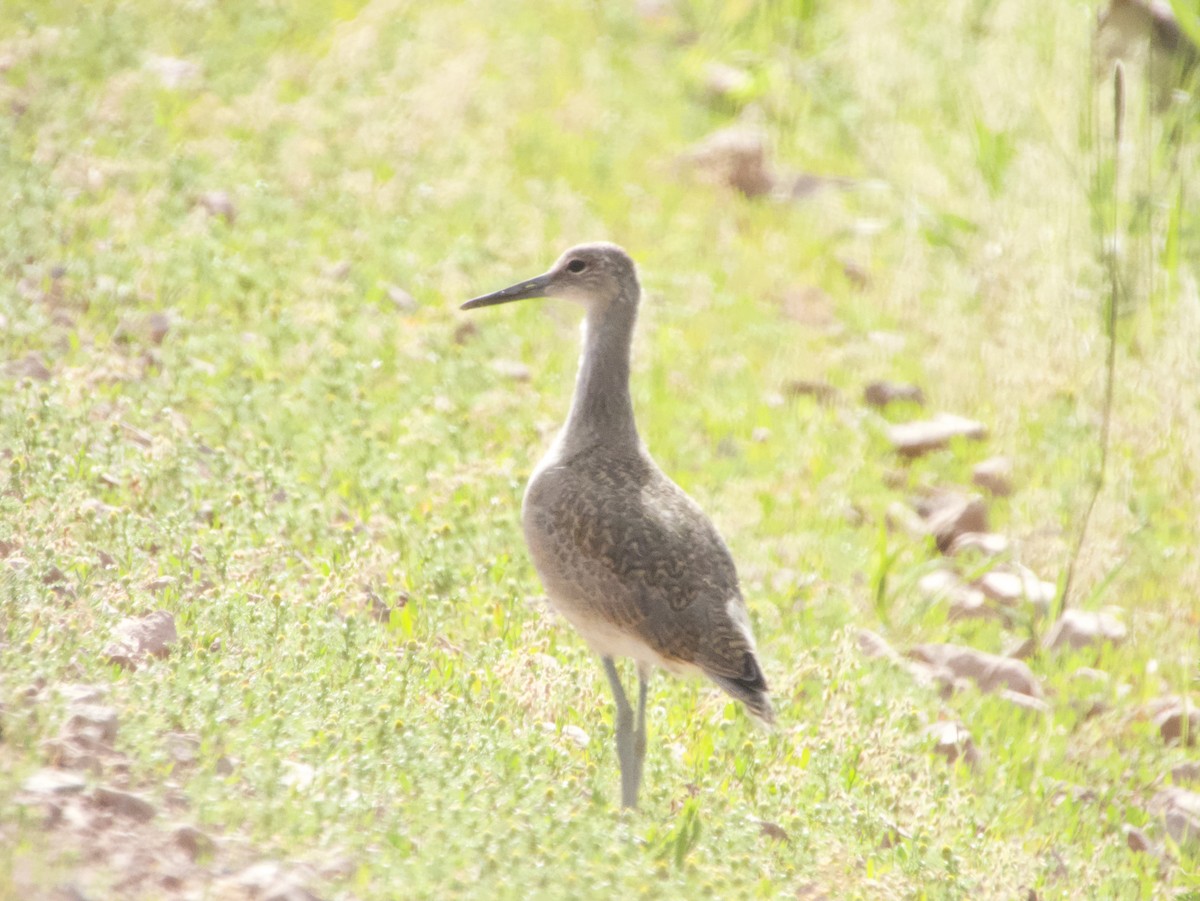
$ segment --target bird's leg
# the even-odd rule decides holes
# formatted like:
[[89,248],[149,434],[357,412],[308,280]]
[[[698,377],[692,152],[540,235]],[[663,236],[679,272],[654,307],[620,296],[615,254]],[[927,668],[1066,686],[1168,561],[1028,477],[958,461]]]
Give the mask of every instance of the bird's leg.
[[602,662],[614,697],[616,709],[615,738],[621,773],[622,793],[622,806],[631,808],[636,806],[638,787],[640,779],[640,759],[636,757],[633,711],[627,699],[612,657],[603,657]]
[[638,700],[636,725],[633,737],[633,749],[636,766],[634,784],[635,795],[640,787],[647,741],[645,715],[650,669],[639,662],[637,666],[638,684]]

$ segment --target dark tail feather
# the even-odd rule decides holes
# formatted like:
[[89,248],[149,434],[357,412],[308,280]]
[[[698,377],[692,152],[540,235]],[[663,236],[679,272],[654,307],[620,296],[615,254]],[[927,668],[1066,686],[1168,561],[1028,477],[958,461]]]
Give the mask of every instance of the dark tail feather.
[[769,726],[774,723],[774,712],[768,696],[768,687],[757,661],[752,654],[746,653],[742,676],[731,677],[710,672],[706,673],[714,682],[733,698],[742,702],[753,716]]

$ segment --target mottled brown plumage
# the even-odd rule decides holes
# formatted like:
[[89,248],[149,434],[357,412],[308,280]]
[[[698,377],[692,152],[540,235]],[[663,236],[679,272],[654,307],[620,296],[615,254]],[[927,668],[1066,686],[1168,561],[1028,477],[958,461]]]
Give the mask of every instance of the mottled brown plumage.
[[[728,605],[743,608],[735,567],[724,542],[698,506],[656,467],[642,449],[622,450],[598,444],[542,468],[528,488],[524,508],[524,526],[535,565],[555,606],[587,637],[609,625],[632,640],[628,654],[644,664],[657,664],[675,672],[702,671],[764,719],[771,719],[766,690],[743,616],[731,615]],[[609,645],[599,636],[597,650],[603,655]]]
[[[702,672],[768,724],[773,716],[733,561],[723,540],[702,510],[656,466],[638,437],[629,392],[629,355],[641,292],[634,265],[624,251],[612,244],[589,244],[569,249],[547,274],[464,304],[466,309],[533,297],[563,297],[581,303],[586,309],[584,350],[570,415],[554,443],[532,475],[523,504],[523,527],[533,561],[553,606],[570,621],[602,659],[618,705],[617,744],[622,767],[623,803],[635,805],[645,744],[644,713],[648,674],[654,665],[676,673]],[[640,679],[637,728],[612,661],[622,655],[636,660]]]

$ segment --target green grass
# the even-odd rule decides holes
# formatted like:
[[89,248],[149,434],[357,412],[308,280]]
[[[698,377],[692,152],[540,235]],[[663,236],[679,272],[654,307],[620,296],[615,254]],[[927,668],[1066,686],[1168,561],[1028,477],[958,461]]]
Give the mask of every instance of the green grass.
[[[855,650],[857,628],[882,630],[896,646],[952,640],[998,653],[1013,637],[995,624],[955,623],[915,591],[931,547],[880,529],[889,504],[927,486],[968,482],[972,463],[995,451],[1016,458],[1018,494],[992,505],[992,519],[1045,579],[1063,572],[1099,457],[1104,337],[1108,85],[1093,85],[1089,4],[1009,0],[949,4],[682,2],[649,19],[625,3],[12,3],[0,9],[0,195],[0,360],[40,353],[53,377],[0,379],[0,643],[0,897],[73,879],[82,851],[58,847],[17,793],[66,715],[58,684],[105,685],[136,789],[183,797],[182,819],[263,855],[303,863],[343,854],[354,871],[313,885],[328,897],[803,897],[820,889],[833,897],[1134,897],[1200,890],[1197,849],[1173,849],[1167,862],[1126,849],[1123,823],[1165,834],[1146,806],[1160,776],[1191,753],[1163,745],[1141,709],[1159,694],[1196,692],[1200,440],[1196,101],[1151,118],[1134,80],[1119,207],[1130,301],[1121,319],[1109,473],[1075,577],[1082,606],[1119,605],[1131,635],[1121,648],[1037,657],[1053,711],[1041,717],[972,690],[947,698]],[[536,302],[467,317],[456,303],[543,270],[566,245],[599,237],[619,241],[638,259],[647,296],[636,346],[634,397],[643,436],[664,468],[714,516],[738,559],[781,725],[766,735],[709,685],[656,679],[642,809],[621,814],[609,697],[599,668],[570,629],[545,615],[518,524],[522,484],[565,413],[578,351],[576,311]],[[729,122],[742,104],[757,108],[780,166],[858,179],[859,187],[793,206],[751,200],[696,183],[676,161],[686,146]],[[887,448],[884,418],[857,403],[863,385],[876,377],[920,381],[933,407],[986,420],[992,436],[902,468]],[[130,674],[105,664],[103,650],[121,616],[161,608],[174,613],[181,638],[171,657]],[[943,716],[962,720],[985,755],[976,771],[933,755],[923,728]],[[745,66],[753,88],[731,106],[706,100],[699,73],[712,58]],[[772,399],[793,378],[824,378],[842,391],[834,406]],[[823,292],[832,328],[789,319],[782,298],[805,287]],[[144,63],[152,56],[184,57],[203,69],[195,83],[168,89]],[[172,773],[167,732],[199,736],[196,765]],[[196,206],[199,195],[219,188],[235,199],[232,225]],[[81,883],[108,898],[117,875],[98,862]],[[532,382],[508,381],[490,367],[497,358],[527,364]],[[420,307],[398,313],[386,293],[392,283],[412,292]],[[160,347],[142,325],[157,310],[173,321]],[[401,606],[383,626],[370,617],[371,596]],[[1111,674],[1101,686],[1071,676],[1084,664]],[[284,779],[299,763],[314,769],[305,789]],[[65,596],[43,584],[52,566],[65,573]],[[870,273],[860,288],[842,272],[848,260]],[[782,826],[788,842],[762,835],[759,819]],[[22,694],[39,676],[49,684],[34,703]],[[571,724],[591,737],[583,749],[561,731]]]

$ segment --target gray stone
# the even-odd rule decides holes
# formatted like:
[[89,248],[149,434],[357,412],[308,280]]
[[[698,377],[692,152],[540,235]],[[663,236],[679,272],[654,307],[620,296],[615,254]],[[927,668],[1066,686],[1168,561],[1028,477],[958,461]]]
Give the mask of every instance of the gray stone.
[[128,618],[119,624],[114,633],[114,641],[105,652],[108,661],[130,669],[136,669],[139,664],[152,657],[165,657],[178,638],[175,627],[174,617],[167,611],[160,610],[140,617]]
[[1062,617],[1051,629],[1045,639],[1045,645],[1052,649],[1058,649],[1065,645],[1075,649],[1080,649],[1105,642],[1118,645],[1126,638],[1126,627],[1110,613],[1069,609],[1064,612]]
[[955,438],[963,437],[974,440],[983,440],[987,434],[987,427],[980,422],[951,414],[941,413],[930,419],[894,425],[888,429],[887,436],[896,451],[904,456],[913,457],[920,456],[945,447]]
[[98,806],[119,815],[141,822],[147,822],[155,817],[157,811],[156,807],[148,801],[134,794],[103,786],[95,788],[93,797]]
[[26,779],[22,786],[24,791],[34,794],[48,795],[69,794],[81,791],[86,787],[86,780],[78,773],[50,768],[46,768],[36,772]]
[[863,393],[863,400],[867,405],[878,408],[883,408],[894,402],[907,402],[924,406],[925,398],[922,390],[919,386],[912,384],[896,383],[888,381],[877,381],[867,385]]
[[998,456],[987,459],[974,466],[972,476],[974,484],[999,497],[1006,497],[1012,494],[1013,489],[1012,476],[1012,460],[1006,457]]
[[1022,661],[1007,657],[1002,657],[966,647],[947,644],[924,644],[913,647],[909,656],[927,665],[948,670],[956,678],[965,678],[975,682],[981,690],[988,692],[999,691],[1006,688],[1023,695],[1039,699],[1043,696],[1040,684],[1028,666]]

